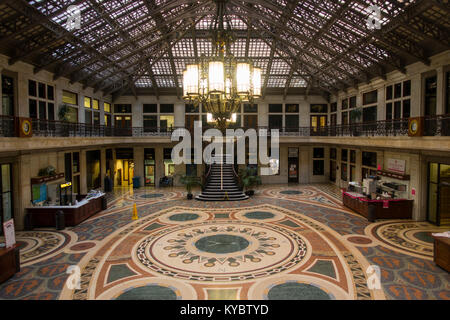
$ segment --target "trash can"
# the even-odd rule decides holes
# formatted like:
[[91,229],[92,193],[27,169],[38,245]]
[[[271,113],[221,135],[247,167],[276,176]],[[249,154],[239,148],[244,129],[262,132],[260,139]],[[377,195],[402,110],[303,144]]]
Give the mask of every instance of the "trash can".
[[107,192],[111,192],[112,190],[112,180],[108,177],[106,176],[104,179],[104,191]]
[[140,187],[140,177],[134,177],[132,178],[133,184],[133,189],[141,188]]
[[55,216],[56,224],[55,222],[56,228],[57,230],[61,230],[65,229],[65,221],[64,212],[60,210],[56,212]]
[[106,210],[107,208],[107,201],[106,196],[103,196],[102,199],[102,210]]

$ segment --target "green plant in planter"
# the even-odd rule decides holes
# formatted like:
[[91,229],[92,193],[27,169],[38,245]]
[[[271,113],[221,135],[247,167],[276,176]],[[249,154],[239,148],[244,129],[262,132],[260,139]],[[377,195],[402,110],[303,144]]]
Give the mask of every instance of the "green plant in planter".
[[55,176],[56,174],[56,169],[52,166],[48,166],[48,167],[40,169],[38,173],[39,178],[40,177],[47,176]]
[[239,177],[241,185],[247,195],[251,195],[254,194],[254,190],[252,188],[257,185],[261,185],[261,178],[258,174],[257,172],[257,168],[247,167],[239,170]]
[[181,183],[186,186],[187,196],[188,199],[192,199],[193,197],[192,192],[192,188],[195,186],[202,186],[201,181],[200,183],[200,178],[196,176],[190,176],[184,175],[180,177],[180,183]]
[[59,120],[62,121],[67,121],[69,120],[68,116],[70,111],[69,106],[67,104],[63,104],[59,107],[58,116]]
[[356,108],[350,112],[350,117],[352,122],[359,122],[361,120],[362,114],[362,108]]

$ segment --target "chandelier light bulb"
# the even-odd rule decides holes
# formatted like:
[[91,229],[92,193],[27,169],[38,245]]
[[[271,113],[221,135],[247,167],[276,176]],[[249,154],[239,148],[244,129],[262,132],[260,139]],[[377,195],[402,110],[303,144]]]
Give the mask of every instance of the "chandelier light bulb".
[[225,89],[224,86],[224,65],[222,61],[213,61],[209,62],[209,93],[223,93]]
[[254,68],[253,71],[253,77],[252,81],[253,85],[253,94],[255,98],[257,98],[261,97],[261,88],[262,70],[259,68]]
[[251,83],[250,82],[250,64],[246,63],[237,63],[236,70],[237,91],[239,95],[248,95],[250,92]]

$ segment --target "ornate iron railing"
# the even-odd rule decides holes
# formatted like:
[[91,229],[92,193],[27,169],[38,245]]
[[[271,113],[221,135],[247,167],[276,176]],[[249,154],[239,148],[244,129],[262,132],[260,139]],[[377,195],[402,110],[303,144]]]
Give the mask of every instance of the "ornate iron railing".
[[15,136],[15,117],[11,116],[4,116],[0,115],[0,137],[11,137]]
[[[371,122],[319,127],[280,127],[276,128],[260,126],[255,128],[259,135],[270,134],[272,129],[279,129],[279,136],[318,137],[343,137],[366,136],[408,136],[408,118],[404,119],[386,120]],[[128,136],[137,137],[146,137],[157,136],[159,137],[170,136],[176,127],[165,128],[163,127],[132,127],[128,128],[112,127],[102,125],[75,123],[48,120],[32,119],[33,136],[48,137],[124,137]],[[424,136],[450,136],[450,114],[424,117]],[[0,116],[0,137],[11,137],[15,136],[15,117],[7,116]],[[244,131],[251,128],[241,127]],[[203,132],[210,128],[204,127]]]

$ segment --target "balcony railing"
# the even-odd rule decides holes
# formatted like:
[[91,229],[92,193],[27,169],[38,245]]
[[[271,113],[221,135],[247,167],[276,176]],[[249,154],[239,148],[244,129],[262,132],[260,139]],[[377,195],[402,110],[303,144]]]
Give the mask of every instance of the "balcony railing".
[[11,137],[15,136],[15,118],[11,116],[1,116],[0,114],[0,137]]
[[[334,137],[373,136],[387,137],[386,136],[408,136],[408,118],[403,119],[387,120],[371,122],[319,127],[283,127],[279,128],[263,127],[262,126],[255,128],[260,135],[265,133],[270,136],[270,129],[279,129],[279,136],[315,137],[313,136]],[[33,136],[46,137],[124,137],[128,136],[137,137],[157,136],[159,137],[170,136],[176,128],[152,127],[135,127],[129,128],[111,127],[102,125],[75,123],[36,119],[32,119]],[[450,114],[424,118],[424,136],[450,136]],[[11,137],[15,136],[15,118],[8,116],[0,116],[0,137]],[[204,127],[203,132],[207,130],[210,127]],[[244,131],[249,128],[242,127]]]

